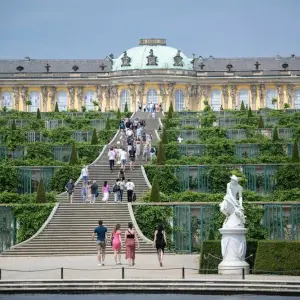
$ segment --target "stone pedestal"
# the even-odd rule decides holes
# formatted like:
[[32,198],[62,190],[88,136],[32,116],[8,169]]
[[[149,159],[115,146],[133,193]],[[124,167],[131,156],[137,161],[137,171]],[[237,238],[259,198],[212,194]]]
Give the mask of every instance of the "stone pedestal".
[[249,264],[245,261],[246,247],[246,238],[245,236],[247,232],[247,228],[241,228],[238,227],[234,228],[224,228],[218,229],[222,235],[221,245],[222,249],[222,255],[223,259],[221,263],[219,264],[218,269],[218,274],[229,275],[234,274],[241,275],[244,269],[245,274],[249,274]]

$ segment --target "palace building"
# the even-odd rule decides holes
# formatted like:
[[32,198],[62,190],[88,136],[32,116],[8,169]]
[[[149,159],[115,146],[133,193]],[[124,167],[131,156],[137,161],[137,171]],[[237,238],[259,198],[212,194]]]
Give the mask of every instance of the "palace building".
[[219,58],[211,56],[207,58],[199,56],[188,57],[177,48],[166,46],[166,39],[141,39],[138,46],[125,51],[117,58],[112,54],[103,59],[91,60],[69,60],[34,59],[27,57],[21,60],[0,60],[0,80],[1,108],[35,112],[39,107],[42,112],[53,111],[57,101],[59,110],[92,110],[100,108],[102,111],[115,109],[120,107],[123,111],[126,101],[130,111],[135,111],[139,101],[146,105],[150,103],[159,103],[166,110],[172,100],[175,111],[188,110],[202,110],[204,106],[203,100],[208,100],[215,110],[219,110],[221,106],[225,109],[235,109],[242,101],[253,109],[266,108],[293,108],[300,109],[300,58],[293,54],[288,57],[265,57],[243,58]]

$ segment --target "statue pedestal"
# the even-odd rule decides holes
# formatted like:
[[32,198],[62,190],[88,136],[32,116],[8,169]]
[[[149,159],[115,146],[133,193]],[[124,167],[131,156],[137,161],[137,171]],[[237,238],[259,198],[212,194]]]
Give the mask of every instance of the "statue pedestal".
[[246,238],[245,236],[248,230],[245,228],[241,228],[238,227],[234,228],[223,228],[219,229],[220,233],[222,234],[222,238],[221,243],[223,260],[218,267],[218,273],[224,275],[232,275],[236,274],[237,275],[241,275],[244,268],[245,274],[249,274],[249,264],[245,261],[246,247]]

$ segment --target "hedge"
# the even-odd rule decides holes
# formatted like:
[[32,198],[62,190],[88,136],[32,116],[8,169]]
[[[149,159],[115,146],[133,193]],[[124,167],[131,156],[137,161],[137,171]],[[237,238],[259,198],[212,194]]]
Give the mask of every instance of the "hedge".
[[270,274],[274,273],[280,275],[291,275],[300,276],[300,241],[259,241],[258,244],[254,270],[258,274],[263,274],[267,273]]

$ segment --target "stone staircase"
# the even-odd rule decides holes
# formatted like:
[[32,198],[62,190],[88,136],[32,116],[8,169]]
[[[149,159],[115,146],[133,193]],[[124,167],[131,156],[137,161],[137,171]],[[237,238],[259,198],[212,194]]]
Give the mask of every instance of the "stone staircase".
[[[1,255],[12,256],[48,256],[55,255],[59,256],[78,255],[96,255],[96,249],[95,241],[92,241],[91,237],[93,230],[97,225],[99,219],[103,220],[104,224],[108,229],[108,236],[117,223],[119,223],[123,232],[127,227],[128,222],[132,221],[127,202],[127,194],[124,190],[123,203],[114,203],[113,193],[111,193],[108,203],[104,203],[100,200],[102,199],[101,186],[106,179],[112,187],[117,177],[119,169],[117,168],[111,172],[109,168],[107,153],[110,145],[115,145],[121,135],[118,135],[104,150],[102,154],[93,164],[89,166],[89,179],[96,180],[99,187],[100,194],[95,204],[86,204],[82,202],[81,189],[82,183],[81,179],[76,185],[73,200],[73,204],[68,203],[66,192],[59,196],[60,203],[53,216],[50,221],[42,231],[31,239],[26,242],[15,246],[10,250]],[[141,167],[143,163],[142,159],[137,159],[135,169],[131,170],[127,169],[125,172],[126,179],[130,179],[135,183],[137,198],[149,189],[143,175]],[[158,119],[148,119],[148,113],[138,112],[133,116],[146,120],[146,126],[148,131],[152,134],[154,144],[157,139],[155,132],[159,125]],[[154,253],[152,243],[139,237],[140,247],[140,253]],[[113,253],[111,248],[108,244],[107,249],[107,253]]]

